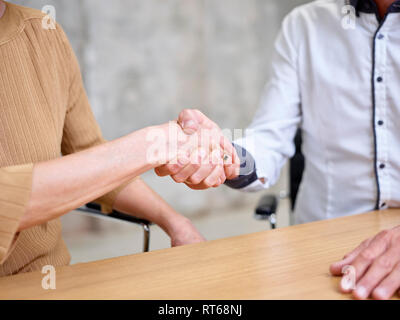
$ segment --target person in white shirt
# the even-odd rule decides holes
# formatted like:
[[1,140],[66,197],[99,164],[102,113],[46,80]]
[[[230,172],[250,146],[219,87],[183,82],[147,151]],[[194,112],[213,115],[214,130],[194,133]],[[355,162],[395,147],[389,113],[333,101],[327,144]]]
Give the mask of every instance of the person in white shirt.
[[[302,223],[400,206],[400,127],[397,123],[400,115],[400,1],[382,0],[319,0],[296,8],[284,19],[281,30],[275,44],[275,50],[272,62],[272,76],[266,87],[261,105],[246,136],[234,142],[244,169],[236,179],[225,182],[229,186],[245,191],[255,191],[268,188],[276,182],[285,163],[295,152],[294,139],[297,129],[301,128],[303,141],[302,150],[305,156],[305,169],[295,208],[296,221]],[[400,226],[366,241],[341,261],[330,266],[332,274],[341,275],[343,266],[351,265],[356,269],[357,285],[353,293],[356,298],[364,299],[370,296],[379,299],[389,298],[400,289]],[[203,168],[184,168],[165,166],[156,170],[159,176],[171,174],[177,182],[184,182],[193,189],[204,189],[209,187],[203,183],[210,171]],[[179,121],[185,130],[194,131],[218,126],[197,110],[186,110],[181,113]],[[343,277],[341,285],[343,291],[349,292],[347,277]]]

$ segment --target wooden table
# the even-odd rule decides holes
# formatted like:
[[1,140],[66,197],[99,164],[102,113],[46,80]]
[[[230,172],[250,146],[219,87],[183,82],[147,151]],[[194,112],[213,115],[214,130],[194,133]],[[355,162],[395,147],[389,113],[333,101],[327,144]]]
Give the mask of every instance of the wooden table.
[[0,278],[0,298],[17,299],[282,299],[347,299],[350,295],[343,295],[338,290],[339,278],[332,277],[328,271],[328,266],[365,239],[384,229],[400,225],[400,210],[390,210],[312,223],[187,246],[57,268],[56,290],[44,290],[41,286],[43,274],[35,272]]

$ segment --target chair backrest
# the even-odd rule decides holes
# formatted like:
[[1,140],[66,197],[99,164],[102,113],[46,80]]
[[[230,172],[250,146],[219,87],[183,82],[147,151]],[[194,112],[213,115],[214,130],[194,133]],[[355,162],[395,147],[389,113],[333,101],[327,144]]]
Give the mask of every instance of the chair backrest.
[[305,164],[305,160],[301,150],[302,142],[302,134],[301,129],[298,129],[295,138],[295,147],[296,149],[295,154],[290,160],[289,176],[290,196],[292,210],[294,209],[298,191],[302,178],[304,170]]

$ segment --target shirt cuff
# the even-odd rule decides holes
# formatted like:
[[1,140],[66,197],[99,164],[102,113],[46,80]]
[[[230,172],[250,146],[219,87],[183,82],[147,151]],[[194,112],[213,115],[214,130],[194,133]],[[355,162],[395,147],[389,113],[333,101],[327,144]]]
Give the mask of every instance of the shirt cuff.
[[0,264],[4,263],[14,247],[18,234],[17,232],[21,219],[25,213],[30,198],[32,185],[32,180],[33,164],[25,164],[16,166],[0,168]]
[[235,189],[241,189],[245,188],[249,186],[258,180],[254,158],[252,156],[246,149],[238,145],[233,144],[236,150],[237,154],[240,159],[240,170],[239,175],[236,179],[228,180],[224,183],[229,187]]

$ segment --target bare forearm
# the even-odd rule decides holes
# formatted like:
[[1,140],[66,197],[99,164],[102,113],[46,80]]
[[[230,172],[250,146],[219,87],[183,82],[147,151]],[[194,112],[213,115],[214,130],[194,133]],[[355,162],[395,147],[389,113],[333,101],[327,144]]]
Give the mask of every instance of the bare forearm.
[[191,244],[205,241],[205,239],[195,227],[190,220],[178,213],[170,206],[157,194],[139,178],[140,179],[136,179],[127,186],[118,194],[113,207],[118,210],[152,222],[158,225],[168,234],[171,239],[171,245],[175,246]]
[[56,218],[114,189],[123,183],[154,167],[146,158],[146,153],[148,146],[145,138],[147,128],[124,137],[87,150],[50,161],[35,164],[33,173],[32,190],[31,196],[26,213],[21,221],[19,229],[22,230]]
[[119,211],[129,214],[131,214],[138,218],[148,220],[158,225],[170,236],[174,233],[179,225],[186,223],[188,219],[178,213],[164,200],[145,183],[139,178],[133,181],[120,192],[115,199],[114,208]]

